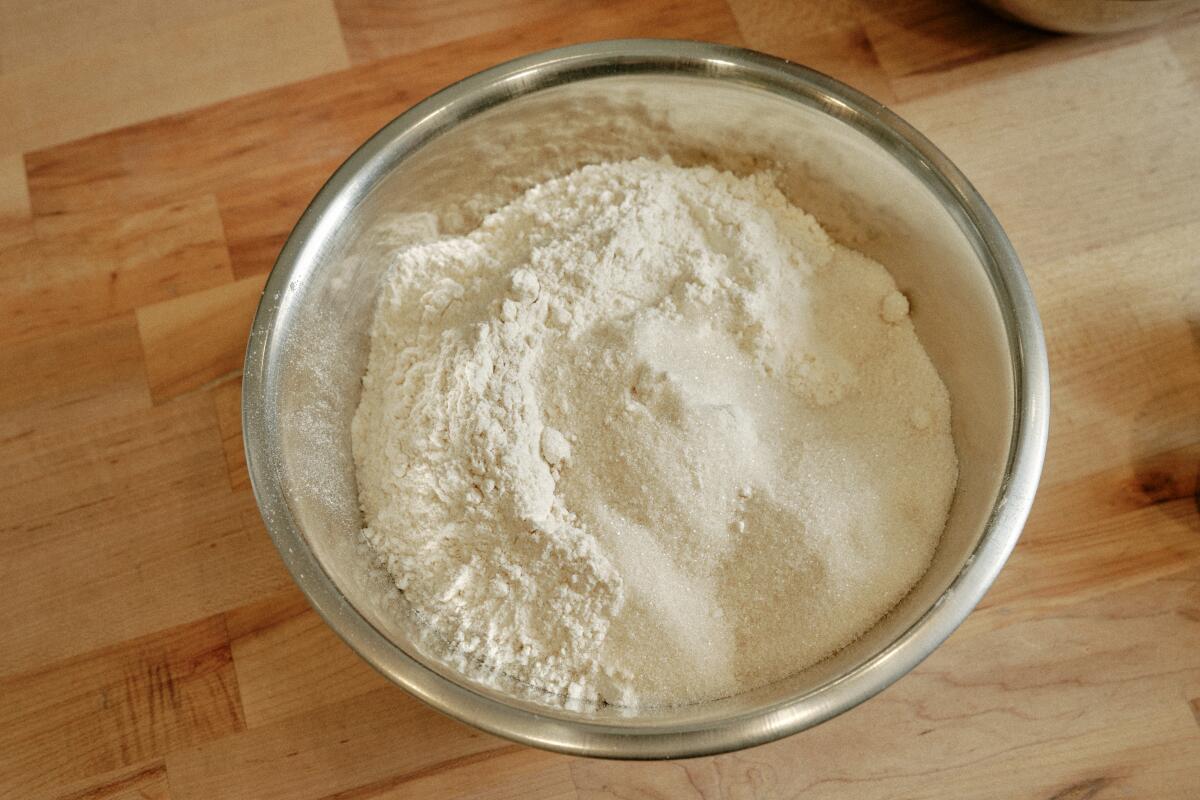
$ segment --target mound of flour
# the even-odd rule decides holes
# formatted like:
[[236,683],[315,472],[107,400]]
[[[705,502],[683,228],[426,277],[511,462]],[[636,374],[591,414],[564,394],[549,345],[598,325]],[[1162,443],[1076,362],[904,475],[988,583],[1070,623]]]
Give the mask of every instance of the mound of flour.
[[532,188],[468,235],[403,250],[383,280],[353,441],[366,538],[425,625],[461,657],[533,686],[561,704],[674,704],[727,695],[784,677],[851,643],[901,599],[927,568],[945,522],[957,475],[947,392],[913,332],[906,299],[882,265],[832,242],[814,220],[782,197],[767,174],[743,178],[706,168],[681,168],[663,160],[594,165]]

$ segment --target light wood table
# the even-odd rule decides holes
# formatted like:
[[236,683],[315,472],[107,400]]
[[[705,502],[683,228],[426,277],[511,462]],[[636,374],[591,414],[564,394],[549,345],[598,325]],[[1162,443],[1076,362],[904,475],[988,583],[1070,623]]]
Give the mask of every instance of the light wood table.
[[[1200,177],[1200,16],[1138,34],[1107,38],[1059,38],[999,21],[968,4],[922,0],[838,2],[478,0],[329,0],[1,3],[0,10],[0,796],[7,798],[667,798],[1200,798]],[[870,702],[812,731],[746,752],[685,762],[626,764],[567,758],[513,745],[449,720],[386,683],[342,644],[305,604],[272,548],[249,492],[239,430],[240,359],[260,287],[288,230],[324,178],[363,139],[420,98],[460,77],[510,57],[570,41],[627,36],[671,36],[745,44],[826,70],[888,103],[941,146],[991,202],[1025,261],[1045,323],[1054,390],[1051,441],[1039,496],[1020,545],[979,610],[919,668]]]

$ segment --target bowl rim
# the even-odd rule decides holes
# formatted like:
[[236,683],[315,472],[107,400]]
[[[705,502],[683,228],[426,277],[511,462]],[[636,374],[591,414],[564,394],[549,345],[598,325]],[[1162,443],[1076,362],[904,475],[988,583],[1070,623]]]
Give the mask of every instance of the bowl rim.
[[[995,579],[1021,534],[1040,477],[1048,435],[1049,373],[1041,323],[1020,260],[993,213],[962,173],[926,138],[883,105],[822,73],[769,55],[737,47],[685,40],[625,39],[578,44],[523,56],[474,74],[417,103],[374,134],[337,169],[307,207],[283,247],[268,278],[250,332],[243,374],[242,415],[246,461],[254,494],[268,531],[289,571],[314,608],[346,643],[381,673],[424,702],[468,724],[521,743],[575,755],[638,759],[681,758],[725,752],[771,741],[811,727],[870,698],[907,673],[943,642],[974,608]],[[804,102],[847,124],[882,146],[942,199],[983,257],[1002,315],[1013,359],[1014,417],[1007,465],[983,535],[948,588],[913,624],[857,667],[803,694],[760,709],[717,720],[633,727],[588,720],[566,720],[512,706],[443,677],[404,652],[370,624],[339,590],[310,549],[288,507],[277,469],[279,421],[267,401],[277,391],[278,323],[290,311],[287,301],[294,278],[316,259],[329,234],[374,186],[384,164],[394,164],[450,127],[493,106],[558,85],[592,78],[630,74],[688,76],[740,83]]]

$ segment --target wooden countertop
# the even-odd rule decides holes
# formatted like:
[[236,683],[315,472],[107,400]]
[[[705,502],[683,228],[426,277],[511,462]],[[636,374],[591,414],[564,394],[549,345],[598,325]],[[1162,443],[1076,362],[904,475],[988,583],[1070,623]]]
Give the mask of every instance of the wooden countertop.
[[[1002,22],[968,4],[944,1],[620,0],[615,2],[291,0],[139,3],[66,0],[50,3],[0,2],[0,796],[7,798],[766,798],[1200,798],[1200,132],[1200,16],[1141,33],[1107,38],[1060,38]],[[1021,543],[979,610],[918,669],[872,701],[814,730],[742,753],[675,763],[621,764],[562,757],[513,745],[449,720],[386,683],[341,643],[305,604],[272,548],[249,492],[239,430],[240,359],[261,284],[293,222],[326,176],[360,141],[417,100],[458,78],[512,56],[577,40],[628,36],[699,38],[747,45],[824,69],[891,105],[950,154],[991,202],[1025,261],[1045,323],[1054,390],[1051,440],[1041,489]]]

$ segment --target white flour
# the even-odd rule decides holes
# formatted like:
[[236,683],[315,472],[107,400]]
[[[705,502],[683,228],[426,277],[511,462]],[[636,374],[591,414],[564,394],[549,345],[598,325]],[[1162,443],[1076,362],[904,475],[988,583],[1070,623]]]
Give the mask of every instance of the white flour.
[[404,250],[384,280],[353,438],[366,537],[422,619],[462,656],[553,694],[559,703],[675,704],[730,694],[787,676],[853,641],[898,602],[925,570],[940,537],[957,477],[947,393],[912,330],[906,299],[882,266],[831,241],[813,219],[787,202],[766,174],[743,179],[707,168],[683,169],[666,162],[639,160],[588,167],[535,187],[465,236]]

